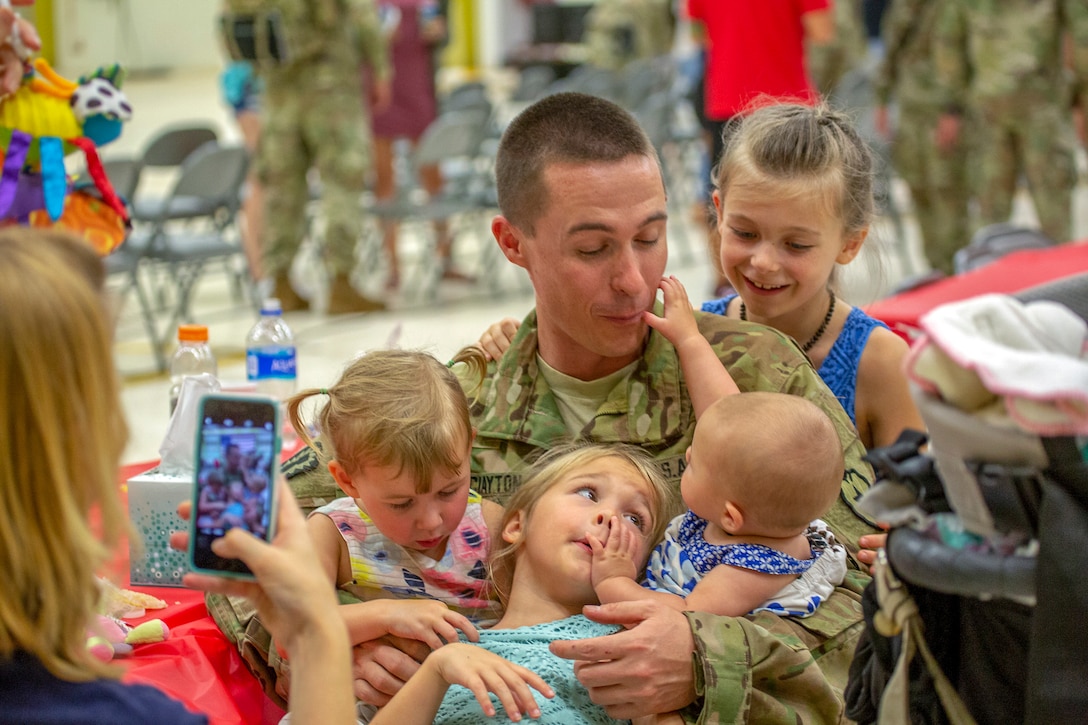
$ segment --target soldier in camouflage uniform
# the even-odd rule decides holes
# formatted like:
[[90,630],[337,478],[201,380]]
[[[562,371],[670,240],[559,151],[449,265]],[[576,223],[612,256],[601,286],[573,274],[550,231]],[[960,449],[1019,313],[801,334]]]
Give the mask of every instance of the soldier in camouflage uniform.
[[[666,476],[678,486],[696,420],[675,349],[657,331],[613,319],[631,316],[619,310],[648,308],[665,265],[665,193],[654,148],[630,116],[611,103],[578,94],[556,94],[533,105],[509,126],[499,149],[497,173],[502,214],[491,227],[506,257],[529,270],[538,306],[523,322],[509,350],[491,365],[482,383],[459,371],[474,402],[473,488],[500,502],[519,485],[525,467],[541,452],[574,439],[635,444],[656,456]],[[848,667],[862,626],[860,594],[868,576],[853,570],[845,583],[811,618],[793,619],[762,613],[741,619],[680,612],[644,602],[610,606],[635,628],[607,639],[607,656],[596,639],[554,644],[563,656],[595,660],[579,671],[592,696],[618,718],[690,706],[688,715],[723,722],[828,722],[841,720]],[[864,450],[846,414],[792,340],[773,329],[697,311],[700,328],[741,389],[801,394],[821,406],[835,422],[847,457],[841,498],[825,518],[853,552],[859,536],[875,530],[854,511],[855,500],[869,485],[872,469],[861,460]],[[296,494],[307,507],[336,496],[335,484],[310,450],[299,453],[284,467]],[[570,387],[596,387],[589,399],[571,401]],[[585,424],[572,423],[572,406],[589,416]],[[519,181],[512,180],[525,168],[534,169]]]
[[325,223],[324,248],[326,264],[332,276],[328,309],[329,313],[360,312],[381,309],[384,305],[356,293],[348,280],[355,263],[354,249],[362,231],[360,199],[369,165],[368,124],[361,95],[360,64],[365,60],[377,78],[375,100],[386,103],[389,97],[390,66],[374,0],[227,0],[228,10],[238,15],[249,14],[257,18],[257,28],[267,27],[267,18],[279,15],[282,33],[274,44],[278,60],[261,48],[257,68],[265,83],[262,129],[257,161],[258,173],[266,191],[266,218],[263,257],[265,273],[274,280],[274,295],[280,299],[285,311],[308,308],[309,302],[297,294],[289,282],[288,271],[306,231],[306,208],[310,197],[306,173],[314,166],[320,175]]
[[899,118],[891,151],[894,168],[910,189],[915,215],[920,227],[926,257],[933,268],[952,275],[954,253],[969,241],[971,230],[969,219],[970,189],[967,172],[967,141],[965,133],[943,148],[938,147],[936,139],[938,120],[943,109],[934,74],[934,30],[943,3],[939,0],[895,0],[883,21],[884,55],[875,79],[878,131],[890,135],[887,107],[893,99],[898,103]]
[[[1026,175],[1042,231],[1059,242],[1071,237],[1071,207],[1075,173],[1071,103],[1074,88],[1088,77],[1088,3],[1083,0],[943,0],[935,32],[936,76],[944,112],[939,122],[939,138],[943,143],[959,135],[959,122],[965,114],[972,116],[972,168],[979,172],[977,191],[983,224],[1008,221],[1019,175]],[[1070,34],[1072,45],[1071,69],[1063,62],[1063,46]]]
[[812,82],[822,95],[829,97],[846,74],[863,66],[868,52],[868,45],[865,35],[860,0],[835,0],[833,7],[834,17],[834,39],[827,43],[814,43],[810,40],[806,40],[806,62]]
[[671,51],[675,28],[675,21],[669,0],[599,0],[586,17],[583,41],[587,47],[589,65],[615,71],[623,69],[631,61],[665,55]]

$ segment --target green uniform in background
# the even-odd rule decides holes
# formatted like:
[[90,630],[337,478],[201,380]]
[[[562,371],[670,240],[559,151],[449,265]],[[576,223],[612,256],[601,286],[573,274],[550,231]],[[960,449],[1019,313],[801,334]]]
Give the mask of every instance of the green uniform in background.
[[354,266],[354,249],[361,233],[360,194],[364,189],[369,163],[369,130],[360,77],[360,64],[368,64],[378,78],[387,78],[391,70],[374,0],[228,0],[228,10],[241,14],[252,13],[259,17],[258,28],[269,15],[279,15],[281,59],[258,58],[257,68],[265,84],[261,138],[257,161],[259,176],[266,190],[266,216],[263,265],[270,278],[285,275],[305,234],[306,209],[310,196],[306,173],[313,167],[319,172],[325,222],[325,261],[332,275],[348,275]]
[[806,40],[806,61],[811,80],[822,96],[829,96],[847,73],[863,67],[868,51],[868,45],[865,34],[860,0],[835,0],[834,9],[835,38],[829,43],[817,45]]
[[586,17],[584,39],[588,54],[588,64],[610,70],[619,70],[632,61],[664,55],[671,51],[675,29],[675,19],[672,13],[669,0],[599,0]]
[[[971,119],[972,152],[971,168],[978,173],[977,195],[983,224],[1008,221],[1019,176],[1025,175],[1043,232],[1060,242],[1071,237],[1071,206],[1075,175],[1074,153],[1075,143],[1071,120],[1071,106],[1074,89],[1088,77],[1088,3],[1083,0],[943,0],[935,32],[935,74],[943,108],[949,113],[966,113]],[[1074,42],[1069,67],[1065,63],[1064,49],[1067,33]]]
[[967,244],[973,231],[969,216],[970,186],[968,178],[967,149],[968,134],[962,133],[954,147],[942,150],[937,147],[935,133],[944,104],[935,79],[934,31],[943,3],[939,0],[895,0],[883,21],[883,37],[885,52],[875,79],[876,102],[884,107],[893,101],[897,103],[899,118],[892,147],[892,162],[897,174],[908,184],[926,255],[931,266],[948,274],[953,274],[953,256],[958,249]]

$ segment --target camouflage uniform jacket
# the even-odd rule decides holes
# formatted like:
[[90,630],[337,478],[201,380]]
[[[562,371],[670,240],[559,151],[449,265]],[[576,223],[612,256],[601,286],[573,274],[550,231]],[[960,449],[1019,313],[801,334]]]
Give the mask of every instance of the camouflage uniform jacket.
[[933,107],[941,102],[934,74],[934,52],[932,40],[937,18],[942,6],[941,0],[896,0],[889,8],[882,24],[882,35],[885,51],[873,82],[877,103],[887,106],[893,96],[900,104]]
[[[856,642],[862,628],[860,593],[868,576],[853,571],[848,581],[812,616],[802,620],[763,613],[746,618],[719,617],[703,613],[688,613],[696,643],[695,666],[697,689],[702,701],[685,716],[704,722],[835,722],[843,717],[842,693]],[[473,488],[500,503],[516,487],[526,464],[545,450],[570,440],[553,395],[538,372],[536,312],[528,314],[505,356],[492,364],[471,411],[477,434],[473,448]],[[875,531],[852,511],[853,502],[869,485],[872,470],[860,457],[865,452],[845,412],[791,339],[772,329],[697,311],[700,332],[708,339],[742,391],[773,391],[803,395],[829,412],[844,443],[847,473],[840,500],[826,518],[855,552],[858,535]],[[657,457],[666,476],[678,486],[696,419],[674,347],[662,336],[651,330],[642,358],[632,375],[611,392],[593,420],[573,438],[636,444]]]
[[375,0],[227,0],[226,7],[229,12],[262,16],[276,12],[281,18],[287,57],[281,64],[271,60],[257,62],[257,68],[268,85],[286,88],[298,83],[312,88],[334,88],[341,83],[359,83],[358,70],[360,63],[370,66],[376,77],[387,78],[391,72],[385,38],[382,33]]
[[[843,716],[843,691],[856,642],[863,628],[860,597],[868,576],[851,570],[846,581],[812,616],[803,619],[782,617],[764,612],[744,618],[719,617],[703,613],[687,613],[695,641],[694,671],[699,699],[684,716],[704,722],[838,722]],[[521,472],[543,451],[570,441],[555,400],[537,368],[537,321],[534,311],[526,317],[505,356],[489,365],[489,373],[478,390],[472,390],[475,381],[463,383],[474,401],[471,413],[477,433],[472,452],[472,488],[501,504],[520,482]],[[870,486],[871,468],[861,460],[864,450],[848,417],[793,340],[773,329],[712,314],[695,312],[701,330],[743,391],[772,391],[803,395],[822,407],[833,419],[847,454],[842,497],[824,519],[854,553],[859,535],[876,531],[853,511],[854,500]],[[610,393],[593,420],[573,438],[634,444],[653,454],[677,489],[696,421],[675,349],[663,336],[651,330],[642,358],[633,373]],[[307,509],[339,494],[336,485],[312,449],[303,449],[283,467],[300,505]]]
[[[942,106],[955,110],[976,101],[1007,101],[1014,104],[1029,98],[1046,98],[1053,102],[1068,104],[1074,91],[1088,80],[1088,3],[1083,0],[944,0],[934,33],[936,78],[941,94]],[[1063,49],[1065,33],[1072,35],[1071,68],[1066,67]]]

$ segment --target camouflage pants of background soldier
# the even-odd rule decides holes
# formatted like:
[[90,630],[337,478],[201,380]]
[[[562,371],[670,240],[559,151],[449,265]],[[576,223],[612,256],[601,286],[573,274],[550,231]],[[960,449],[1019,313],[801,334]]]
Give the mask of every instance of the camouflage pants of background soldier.
[[953,274],[953,256],[957,250],[968,243],[972,230],[968,213],[970,190],[967,169],[967,141],[969,134],[962,128],[959,141],[954,149],[942,151],[937,148],[934,137],[939,114],[935,107],[904,103],[901,107],[892,154],[893,167],[910,189],[914,212],[920,228],[925,254],[931,266],[948,274]]
[[266,204],[266,232],[263,256],[265,272],[271,278],[288,270],[306,232],[306,208],[310,198],[306,172],[312,167],[318,170],[322,186],[322,202],[325,221],[324,248],[325,263],[331,275],[349,275],[355,264],[355,247],[361,233],[360,196],[365,187],[365,177],[369,164],[369,151],[365,138],[366,123],[357,78],[346,78],[339,88],[305,89],[299,85],[268,83],[264,97],[265,109],[258,159],[258,172],[265,188]]
[[974,107],[977,119],[973,127],[974,167],[979,175],[977,188],[982,224],[1008,222],[1020,174],[1026,177],[1042,231],[1057,242],[1065,242],[1071,238],[1072,193],[1076,182],[1075,143],[1069,104],[1050,97],[1022,94],[1014,98],[979,103]]

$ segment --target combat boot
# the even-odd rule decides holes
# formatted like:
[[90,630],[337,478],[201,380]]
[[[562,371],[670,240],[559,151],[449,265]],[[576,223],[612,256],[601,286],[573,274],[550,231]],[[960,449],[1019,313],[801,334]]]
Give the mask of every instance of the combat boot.
[[287,273],[282,273],[275,276],[272,296],[280,300],[282,312],[303,311],[310,309],[309,301],[299,295],[292,286]]
[[329,315],[352,313],[362,313],[383,310],[387,307],[384,302],[372,299],[360,294],[353,288],[347,275],[339,274],[333,278],[330,287],[327,311]]

